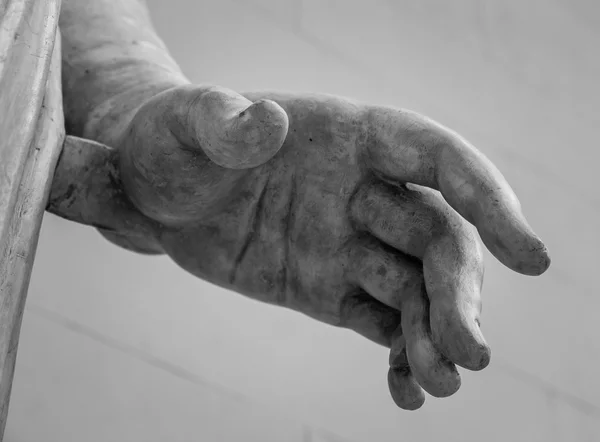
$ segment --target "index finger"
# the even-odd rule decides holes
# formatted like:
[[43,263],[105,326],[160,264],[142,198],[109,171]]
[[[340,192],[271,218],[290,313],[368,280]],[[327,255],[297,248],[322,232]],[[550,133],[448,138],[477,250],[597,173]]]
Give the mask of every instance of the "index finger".
[[383,178],[395,182],[409,182],[439,190],[447,202],[463,217],[476,227],[485,245],[498,260],[514,271],[528,275],[539,275],[546,271],[550,264],[550,258],[546,246],[533,230],[523,215],[518,199],[503,175],[484,155],[458,134],[438,123],[415,112],[387,107],[370,107],[368,111],[367,138],[365,150],[365,162],[372,171]]

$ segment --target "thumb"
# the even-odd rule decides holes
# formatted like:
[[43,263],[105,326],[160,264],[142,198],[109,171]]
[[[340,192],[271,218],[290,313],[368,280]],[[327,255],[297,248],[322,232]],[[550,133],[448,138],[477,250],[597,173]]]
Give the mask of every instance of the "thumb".
[[281,148],[287,135],[289,122],[287,114],[281,106],[270,100],[259,100],[253,103],[241,95],[229,89],[214,86],[206,87],[189,86],[165,92],[173,94],[166,102],[170,104],[170,112],[165,113],[169,128],[175,137],[188,149],[201,149],[211,161],[220,166],[231,169],[245,169],[259,166],[271,159]]
[[183,86],[170,89],[157,95],[139,109],[119,145],[119,165],[125,191],[133,203],[143,214],[166,225],[178,225],[207,217],[236,193],[234,189],[246,178],[253,174],[251,170],[267,162],[280,150],[287,135],[288,117],[284,110],[275,102],[268,100],[259,100],[253,103],[242,96],[230,90],[218,87]]

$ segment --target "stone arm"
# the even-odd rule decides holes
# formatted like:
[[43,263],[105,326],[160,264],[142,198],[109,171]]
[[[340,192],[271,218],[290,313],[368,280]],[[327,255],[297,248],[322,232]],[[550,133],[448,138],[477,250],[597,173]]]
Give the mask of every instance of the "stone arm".
[[[138,253],[164,254],[155,237],[161,226],[140,213],[130,202],[131,195],[124,196],[116,151],[122,143],[122,137],[140,106],[159,93],[174,88],[190,85],[153,27],[145,0],[97,0],[91,1],[63,0],[59,24],[63,42],[62,61],[62,85],[66,132],[73,137],[67,138],[62,160],[58,167],[48,210],[65,218],[97,227],[102,235],[115,244]],[[264,163],[281,147],[287,131],[287,115],[276,103],[261,103],[250,108],[251,102],[235,92],[207,86],[203,98],[192,105],[201,108],[204,125],[200,130],[207,147],[204,151],[214,164],[236,169],[243,169]],[[178,109],[163,110],[164,115],[187,118],[187,101],[175,98]],[[102,190],[101,194],[89,196],[89,182],[103,182],[94,187]],[[163,177],[177,181],[177,171],[164,171]],[[70,202],[88,200],[87,207]],[[94,145],[75,136],[105,145]],[[253,137],[248,143],[244,138],[248,133]],[[258,138],[251,133],[260,131]],[[245,154],[237,155],[242,147]]]
[[144,0],[64,0],[61,14],[63,90],[67,137],[53,181],[48,210],[70,220],[97,227],[111,242],[136,252],[167,255],[183,269],[204,280],[252,298],[295,310],[325,323],[350,329],[373,341],[391,348],[388,382],[392,398],[401,408],[416,409],[423,404],[426,392],[437,397],[451,396],[462,384],[456,366],[479,371],[490,362],[490,350],[480,328],[483,251],[480,238],[491,253],[509,269],[527,275],[541,275],[551,264],[547,249],[526,220],[516,196],[498,169],[461,135],[426,117],[405,109],[367,104],[324,94],[249,93],[242,95],[218,86],[192,85],[185,77],[154,30]]

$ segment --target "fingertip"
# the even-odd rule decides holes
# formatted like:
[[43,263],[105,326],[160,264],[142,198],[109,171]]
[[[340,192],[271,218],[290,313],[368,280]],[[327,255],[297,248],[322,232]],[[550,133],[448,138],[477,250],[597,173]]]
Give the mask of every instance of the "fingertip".
[[486,226],[479,229],[481,237],[486,246],[499,261],[510,269],[518,273],[529,276],[538,276],[544,273],[550,267],[551,261],[548,249],[544,243],[531,227],[520,211],[493,226]]
[[515,241],[510,241],[516,237],[509,238],[510,244],[506,244],[507,241],[497,239],[490,244],[486,244],[494,256],[501,262],[510,269],[523,275],[530,276],[539,276],[546,272],[550,266],[551,260],[549,253],[545,245],[536,237],[526,239],[515,244]]
[[246,108],[241,114],[248,113],[256,117],[276,121],[287,124],[288,120],[287,114],[283,108],[273,100],[265,99],[259,99]]
[[537,237],[535,243],[530,250],[530,258],[527,262],[527,264],[523,266],[521,273],[530,276],[539,276],[547,271],[551,264],[551,258],[548,250],[544,243]]
[[474,333],[472,333],[473,339],[471,345],[467,348],[465,360],[461,363],[454,361],[457,365],[472,371],[480,371],[486,368],[489,364],[491,360],[491,348],[485,339],[481,330],[479,318],[475,318],[473,327]]
[[478,313],[471,307],[465,310],[458,308],[457,304],[441,302],[436,299],[431,305],[431,326],[433,342],[442,355],[460,367],[473,371],[479,371],[488,366],[491,359],[491,350],[482,333],[477,319]]
[[539,275],[540,275],[546,272],[549,268],[552,262],[552,257],[551,259],[550,253],[548,249],[544,244],[543,248],[540,252],[540,265],[539,269],[540,269]]
[[456,368],[455,364],[451,362],[442,356],[435,364],[432,364],[427,367],[421,364],[415,363],[410,363],[414,368],[415,377],[424,390],[432,396],[438,398],[444,398],[452,396],[460,389],[462,382],[461,377]]
[[469,367],[464,367],[473,371],[480,371],[484,369],[488,366],[491,361],[491,348],[486,344],[483,348],[478,351],[479,357],[478,359],[473,360],[473,364]]
[[[454,363],[445,357],[434,344],[430,322],[431,311],[428,311],[426,294],[421,292],[420,296],[413,296],[404,301],[402,308],[402,328],[406,341],[406,353],[409,366],[416,380],[425,391],[435,397],[441,398],[453,395],[461,387],[461,379]],[[429,310],[432,307],[430,303]]]
[[455,364],[471,371],[480,371],[486,368],[489,364],[491,360],[491,348],[485,343],[478,343],[472,346],[471,346],[464,352],[447,355]]
[[288,116],[284,109],[274,101],[263,99],[253,102],[232,90],[215,86],[180,88],[172,93],[172,109],[175,116],[171,121],[170,130],[187,149],[201,149],[216,165],[229,169],[247,169],[259,166],[270,160],[281,148],[286,138],[289,125]]
[[262,99],[251,104],[245,109],[240,112],[237,117],[240,123],[249,126],[247,129],[251,129],[253,125],[262,129],[260,136],[262,138],[271,134],[280,136],[287,133],[287,129],[289,125],[289,120],[287,114],[284,109],[272,100]]
[[461,384],[461,378],[454,363],[441,354],[434,346],[427,336],[421,338],[408,343],[407,353],[409,364],[417,381],[426,392],[435,397],[440,398],[448,397],[459,391]]
[[260,166],[272,158],[281,148],[287,136],[289,121],[287,114],[283,108],[273,101],[264,99],[256,101],[238,114],[231,122],[232,130],[228,131],[231,143],[235,144],[235,155],[229,159],[227,166],[231,168],[250,168]]
[[538,276],[544,273],[549,267],[551,262],[548,250],[546,246],[530,225],[524,215],[520,213],[518,219],[520,221],[517,225],[518,230],[512,239],[508,234],[506,239],[515,251],[515,255],[517,263],[515,270],[522,274],[530,276]]
[[401,368],[390,368],[388,371],[388,385],[390,394],[395,404],[401,409],[409,411],[415,411],[422,407],[425,401],[425,393],[414,377],[408,366]]

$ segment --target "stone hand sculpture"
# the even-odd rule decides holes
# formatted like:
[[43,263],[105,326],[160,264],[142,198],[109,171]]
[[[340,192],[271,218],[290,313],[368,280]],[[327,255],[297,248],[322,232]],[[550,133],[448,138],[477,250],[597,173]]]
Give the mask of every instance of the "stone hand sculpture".
[[[71,73],[75,56],[66,65],[65,100],[67,123],[84,129],[69,131],[104,144],[68,137],[56,172],[48,210],[63,217],[97,227],[112,242],[141,253],[165,253],[192,275],[258,300],[294,309],[318,320],[352,330],[391,349],[389,380],[391,394],[398,406],[413,410],[423,405],[425,391],[440,398],[455,393],[461,384],[456,365],[472,370],[482,370],[490,361],[490,350],[479,328],[483,271],[481,239],[494,256],[513,271],[539,276],[550,264],[546,248],[527,223],[515,195],[498,170],[460,135],[412,111],[369,105],[327,95],[264,93],[239,94],[220,87],[191,85],[160,73],[147,80],[147,64],[138,71],[145,81],[136,81],[135,91],[97,100],[114,110],[98,117],[102,104],[92,111],[75,91],[86,82],[70,82],[68,78],[84,78]],[[72,47],[82,37],[73,31],[78,6],[67,1],[62,32]],[[138,16],[125,8],[121,15]],[[92,27],[99,16],[97,11],[88,27]],[[90,115],[86,121],[78,122],[79,115]],[[133,77],[123,74],[123,82]]]
[[[265,93],[240,95],[222,88],[183,86],[166,90],[147,100],[137,111],[112,150],[104,146],[67,142],[57,170],[49,210],[65,217],[100,227],[110,239],[140,252],[166,253],[187,271],[207,281],[263,301],[295,309],[321,321],[351,329],[383,345],[392,346],[395,339],[406,339],[407,368],[393,372],[392,383],[413,382],[412,375],[430,395],[447,396],[458,390],[460,380],[453,363],[472,370],[483,369],[489,361],[489,350],[479,328],[480,294],[483,274],[482,251],[474,225],[490,251],[508,267],[523,274],[538,275],[550,264],[544,247],[525,221],[514,193],[491,163],[457,134],[413,112],[384,107],[363,105],[332,96]],[[403,337],[393,334],[400,325]]]

